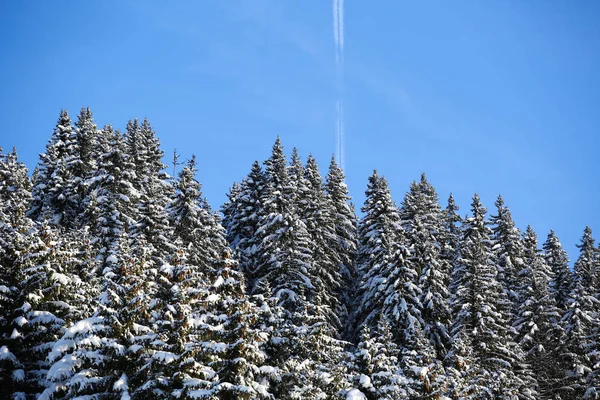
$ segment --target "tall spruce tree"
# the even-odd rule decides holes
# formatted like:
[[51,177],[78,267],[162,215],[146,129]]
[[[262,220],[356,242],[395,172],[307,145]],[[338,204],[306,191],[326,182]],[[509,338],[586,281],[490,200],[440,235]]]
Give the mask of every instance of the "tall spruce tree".
[[593,361],[589,356],[592,349],[596,347],[597,339],[592,337],[597,331],[598,323],[598,312],[600,301],[594,297],[596,278],[595,272],[596,260],[596,251],[591,229],[586,226],[580,244],[576,246],[580,249],[580,255],[574,265],[574,281],[567,305],[567,309],[561,321],[566,334],[566,341],[565,345],[566,353],[562,355],[569,360],[573,366],[566,376],[571,378],[570,387],[575,395],[581,398],[594,398],[593,389],[586,390],[587,380],[591,380],[591,374],[593,366]]
[[503,198],[499,195],[495,203],[497,211],[496,215],[491,216],[490,221],[493,231],[492,239],[494,242],[493,246],[494,260],[498,268],[498,279],[503,286],[510,304],[508,304],[510,315],[510,323],[514,322],[518,313],[517,309],[520,302],[518,295],[518,274],[524,267],[523,263],[524,251],[521,235],[513,220],[509,209],[505,205]]
[[294,201],[294,189],[287,168],[282,146],[279,138],[277,138],[270,158],[265,162],[267,175],[266,179],[265,214],[259,223],[256,233],[260,241],[259,245],[260,257],[257,268],[252,274],[254,285],[252,289],[256,294],[264,281],[268,282],[273,291],[274,295],[280,299],[280,304],[287,310],[292,313],[302,306],[305,301],[314,294],[316,287],[311,280],[312,264],[312,244],[306,226],[299,218]]
[[550,292],[549,287],[552,276],[552,272],[538,248],[537,236],[531,226],[527,226],[523,236],[524,253],[523,268],[518,274],[517,297],[519,301],[518,314],[514,324],[516,334],[515,339],[526,353],[525,361],[537,379],[539,393],[541,397],[546,398],[556,392],[555,384],[562,379],[565,365],[558,350],[561,342],[564,338],[564,333],[558,323],[560,319],[560,313],[554,298]]
[[95,303],[96,311],[93,316],[81,320],[73,324],[54,345],[48,357],[51,364],[47,377],[50,382],[68,398],[82,396],[89,398],[133,398],[148,379],[148,370],[143,368],[146,364],[147,347],[157,337],[148,325],[150,318],[150,301],[148,283],[144,278],[143,272],[146,267],[147,260],[132,257],[128,238],[122,233],[115,244],[114,253],[107,258],[103,272],[101,292]]
[[[453,346],[449,356],[454,363],[470,362],[465,375],[466,382],[459,395],[468,398],[479,398],[475,395],[485,398],[511,399],[518,395],[527,394],[522,380],[515,376],[514,365],[519,359],[516,348],[511,343],[507,327],[509,315],[505,312],[506,294],[498,278],[497,266],[493,263],[494,259],[491,246],[491,231],[485,220],[486,210],[481,203],[479,196],[475,194],[471,207],[472,215],[465,220],[460,250],[460,257],[457,269],[454,273],[456,292],[452,300],[452,306],[455,317],[452,329],[453,339]],[[526,397],[533,398],[533,392]]]
[[387,280],[384,271],[392,254],[392,248],[397,241],[400,227],[400,220],[398,210],[392,200],[386,178],[380,177],[375,170],[369,178],[365,203],[361,210],[364,214],[359,225],[358,271],[359,279],[359,284],[355,300],[354,323],[355,329],[364,325],[373,326],[377,323],[377,316],[382,312],[385,300],[385,295],[380,289],[380,285]]
[[418,285],[420,289],[420,304],[423,323],[423,332],[431,343],[440,359],[444,358],[450,346],[450,339],[449,328],[451,317],[451,312],[448,304],[450,295],[448,287],[451,265],[448,259],[442,256],[446,238],[446,229],[444,216],[438,201],[437,193],[423,173],[419,183],[413,182],[409,191],[406,195],[400,210],[401,217],[407,238],[407,244],[412,250],[411,261],[418,275]]
[[195,177],[197,171],[195,157],[193,156],[179,174],[174,193],[167,209],[169,223],[173,230],[173,235],[181,240],[186,256],[187,262],[200,268],[203,273],[208,276],[215,271],[215,260],[220,258],[219,250],[226,246],[225,233],[215,215],[208,209],[202,196],[201,185]]
[[[339,264],[338,268],[341,279],[341,306],[345,308],[341,315],[348,321],[351,313],[352,301],[356,287],[355,287],[357,275],[356,263],[358,235],[357,232],[357,218],[353,205],[349,202],[351,201],[343,172],[332,157],[328,173],[325,184],[326,191],[329,196],[333,209],[334,226],[336,239],[333,244],[333,248],[339,259]],[[345,328],[346,333],[351,329]]]
[[570,293],[573,287],[573,278],[572,273],[569,267],[569,260],[567,255],[553,229],[551,230],[543,247],[544,257],[552,272],[552,279],[550,283],[550,290],[556,301],[557,305],[561,311],[566,310],[569,299]]
[[226,219],[227,235],[231,245],[240,263],[241,270],[245,273],[250,288],[254,288],[253,273],[258,270],[260,257],[259,246],[260,242],[256,233],[264,213],[263,203],[266,199],[265,191],[266,187],[265,175],[258,161],[254,161],[250,172],[240,185],[240,192],[236,200],[236,214]]
[[342,279],[340,273],[341,260],[336,251],[337,238],[335,230],[335,211],[330,197],[325,193],[322,179],[315,159],[310,155],[307,161],[304,177],[308,186],[303,201],[298,205],[300,217],[305,224],[314,245],[313,252],[313,267],[317,288],[316,294],[318,298],[312,299],[313,303],[321,305],[320,309],[325,319],[332,327],[337,335],[342,326],[345,308],[341,304],[340,299],[343,295],[341,287]]
[[52,135],[46,147],[46,152],[40,155],[38,170],[32,193],[33,199],[29,215],[36,220],[47,219],[52,225],[60,225],[64,222],[72,220],[74,206],[66,191],[67,185],[71,178],[67,164],[70,159],[72,148],[71,143],[73,127],[72,122],[67,110],[62,110]]

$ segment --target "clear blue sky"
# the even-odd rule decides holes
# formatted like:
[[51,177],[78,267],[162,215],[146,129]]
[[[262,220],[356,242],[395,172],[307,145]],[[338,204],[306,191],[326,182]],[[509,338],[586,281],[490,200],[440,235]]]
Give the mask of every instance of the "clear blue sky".
[[[389,179],[394,198],[400,202],[410,182],[426,172],[444,202],[451,191],[466,214],[472,194],[478,191],[490,211],[497,193],[502,193],[520,228],[531,223],[543,242],[549,229],[554,227],[573,260],[577,255],[575,247],[587,223],[600,235],[600,137],[600,2],[594,1],[346,1],[344,22],[345,32],[344,100],[348,183],[358,205],[362,204],[368,175],[376,168]],[[32,169],[53,128],[61,108],[68,108],[75,116],[81,106],[90,106],[99,126],[110,122],[121,129],[129,118],[148,116],[168,153],[176,146],[185,157],[197,153],[204,191],[212,205],[219,208],[231,183],[247,174],[253,160],[267,158],[276,135],[280,135],[288,151],[296,145],[305,158],[312,151],[324,171],[335,148],[336,102],[337,95],[332,3],[326,0],[136,1],[37,1],[3,1],[0,5],[0,76],[0,145],[6,148],[16,145],[24,162]]]

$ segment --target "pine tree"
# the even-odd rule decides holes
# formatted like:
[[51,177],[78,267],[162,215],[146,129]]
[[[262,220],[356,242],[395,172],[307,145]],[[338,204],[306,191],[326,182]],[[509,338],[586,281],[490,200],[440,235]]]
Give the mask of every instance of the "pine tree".
[[239,200],[242,193],[242,185],[235,181],[227,194],[228,199],[221,208],[221,212],[223,216],[222,224],[225,229],[227,242],[234,248],[237,244],[237,232],[234,232],[233,227],[237,222],[239,210]]
[[596,251],[591,229],[586,227],[581,240],[581,244],[577,245],[580,250],[580,255],[574,266],[574,282],[567,305],[567,309],[561,321],[566,335],[565,349],[567,353],[562,355],[571,362],[573,367],[568,373],[568,377],[572,378],[570,388],[580,398],[594,398],[593,389],[586,391],[586,379],[591,379],[590,375],[593,361],[588,356],[597,341],[591,334],[596,333],[599,322],[597,315],[600,302],[594,295],[597,282],[595,273],[596,261]]
[[526,353],[526,360],[538,382],[540,395],[546,397],[554,391],[555,382],[561,379],[565,365],[561,361],[560,354],[557,350],[564,335],[558,323],[560,314],[549,288],[552,277],[552,272],[546,263],[538,247],[537,236],[531,226],[527,226],[523,239],[524,251],[523,268],[518,274],[518,280],[517,297],[519,301],[518,316],[514,324],[516,334],[515,339]]
[[[451,193],[448,199],[447,206],[444,211],[444,221],[445,227],[444,236],[444,246],[442,250],[442,256],[450,265],[452,271],[453,271],[458,257],[458,250],[460,246],[459,239],[460,241],[460,224],[462,223],[462,219],[457,212],[459,208],[455,203],[454,197]],[[447,277],[447,282],[451,283],[451,274]]]
[[89,108],[82,108],[75,124],[75,128],[72,132],[69,141],[68,158],[66,163],[70,178],[66,185],[65,192],[69,200],[68,204],[69,208],[65,215],[70,219],[62,222],[71,227],[78,226],[85,210],[84,201],[86,190],[85,181],[91,177],[96,167],[93,155],[96,137],[98,130],[93,120],[92,114]]
[[482,205],[478,195],[474,195],[472,205],[472,216],[465,220],[461,243],[459,265],[454,273],[456,292],[452,301],[453,312],[455,316],[452,330],[453,338],[453,347],[448,357],[454,364],[471,363],[466,372],[466,384],[461,395],[471,399],[474,394],[491,398],[515,398],[524,383],[514,375],[513,365],[519,356],[511,344],[507,328],[508,322],[508,314],[502,312],[507,299],[501,284],[498,280],[497,266],[493,262],[493,255],[491,247],[491,231],[485,221],[486,210]]
[[173,230],[173,235],[181,240],[186,256],[187,262],[200,268],[203,273],[208,276],[215,270],[214,262],[220,257],[219,250],[226,246],[225,233],[215,215],[207,208],[206,203],[202,196],[201,185],[195,177],[197,171],[195,158],[194,155],[180,172],[172,198],[167,210],[169,223]]
[[260,241],[259,247],[260,257],[257,270],[253,271],[252,276],[254,284],[253,291],[265,281],[269,282],[275,296],[280,299],[280,304],[287,310],[292,313],[314,294],[315,288],[314,283],[310,279],[309,272],[312,268],[312,244],[304,223],[299,219],[294,202],[294,190],[286,166],[286,162],[281,141],[277,138],[270,158],[265,162],[267,175],[266,195],[264,204],[265,215],[260,221],[256,234]]
[[493,234],[492,239],[494,242],[493,248],[495,261],[498,267],[498,279],[502,284],[510,302],[508,311],[511,313],[511,324],[516,319],[517,309],[520,300],[518,297],[518,280],[517,275],[524,267],[523,263],[524,251],[519,231],[515,226],[509,209],[505,206],[503,198],[499,195],[495,203],[498,213],[490,218],[490,222],[493,227]]
[[423,173],[419,183],[413,182],[410,190],[406,195],[400,210],[401,217],[407,238],[407,245],[411,247],[412,251],[411,261],[417,273],[418,284],[421,292],[419,300],[423,322],[423,332],[434,347],[439,358],[443,359],[449,348],[450,343],[449,328],[451,313],[448,305],[450,294],[448,287],[451,266],[450,261],[443,257],[441,252],[443,248],[446,235],[446,231],[444,216],[438,201],[437,193]]
[[556,301],[557,305],[561,311],[566,310],[569,299],[570,293],[573,287],[573,277],[568,265],[569,261],[566,251],[562,247],[561,243],[553,230],[551,230],[543,247],[544,255],[546,262],[552,271],[552,279],[550,285],[550,290]]
[[53,133],[46,147],[46,153],[40,155],[40,161],[37,175],[32,192],[33,200],[29,214],[32,219],[38,220],[47,219],[52,225],[60,225],[64,219],[71,221],[73,217],[72,212],[74,207],[66,191],[67,185],[71,178],[67,164],[71,156],[72,123],[67,110],[62,110]]
[[250,289],[254,287],[253,274],[259,267],[259,254],[258,250],[259,244],[257,233],[259,223],[264,213],[263,203],[265,200],[265,176],[259,163],[255,161],[250,172],[240,185],[240,192],[235,203],[236,213],[226,220],[227,233],[228,239],[240,263],[240,267],[247,277]]
[[143,272],[148,261],[132,257],[127,238],[123,233],[116,243],[114,252],[106,261],[103,273],[101,293],[95,303],[97,310],[93,316],[79,321],[72,325],[55,344],[48,357],[51,364],[47,377],[67,398],[81,396],[112,398],[132,398],[148,378],[146,370],[142,368],[145,364],[145,348],[157,337],[147,324],[150,318],[149,309],[148,283],[143,279]]
[[0,222],[16,227],[22,222],[31,200],[31,182],[27,174],[28,172],[24,164],[18,160],[17,152],[15,148],[6,155],[2,154],[2,150],[0,147]]
[[340,299],[343,295],[341,287],[342,279],[340,273],[341,259],[335,251],[337,242],[337,238],[335,230],[335,212],[330,197],[325,193],[322,179],[315,159],[309,154],[304,177],[307,187],[303,197],[303,202],[298,206],[301,220],[305,223],[313,244],[313,269],[311,279],[314,279],[317,286],[316,293],[317,298],[311,300],[312,303],[321,305],[320,310],[326,320],[331,326],[337,337],[342,325],[342,318],[346,318]]
[[41,393],[48,385],[50,394],[54,389],[46,380],[48,365],[46,357],[53,345],[62,335],[69,324],[83,317],[85,310],[85,293],[89,291],[88,286],[79,276],[76,267],[79,261],[74,258],[73,246],[66,238],[62,239],[47,225],[42,225],[28,231],[24,238],[25,246],[20,255],[15,261],[13,268],[19,279],[15,301],[13,319],[12,344],[13,351],[22,365],[21,376],[22,392],[28,393],[28,396]]
[[134,187],[135,176],[131,161],[125,152],[123,137],[119,131],[112,132],[109,126],[107,133],[110,137],[106,151],[98,160],[98,169],[93,177],[86,182],[89,188],[86,204],[88,204],[87,215],[91,214],[96,221],[96,226],[92,227],[92,232],[97,238],[95,244],[99,250],[99,254],[102,259],[108,258],[124,233],[129,231],[130,227],[135,223],[138,215],[136,208],[138,194]]
[[408,398],[410,390],[407,390],[409,385],[408,379],[404,375],[400,367],[400,350],[394,341],[392,331],[386,316],[382,315],[378,321],[376,330],[374,336],[374,340],[372,362],[372,373],[370,379],[377,395],[377,399],[387,399]]
[[360,221],[359,230],[359,238],[358,261],[359,285],[355,302],[355,329],[364,325],[373,326],[376,322],[375,318],[382,312],[385,299],[383,292],[378,288],[386,278],[383,271],[392,253],[392,249],[398,238],[398,231],[400,227],[400,221],[397,208],[392,200],[386,179],[382,176],[381,179],[375,170],[369,179],[365,203],[362,209],[364,216]]
[[[339,271],[341,279],[341,306],[345,308],[341,313],[348,321],[351,312],[352,300],[354,296],[357,273],[356,266],[357,244],[357,219],[353,205],[349,203],[351,199],[346,185],[344,181],[345,179],[343,172],[336,163],[334,157],[332,157],[325,185],[326,191],[329,196],[333,210],[334,225],[336,240],[333,244],[333,248],[339,259]],[[346,333],[351,329],[345,328]]]
[[[230,258],[230,254],[227,249],[219,261],[216,278],[200,297],[197,310],[193,310],[188,320],[191,328],[188,344],[182,357],[189,360],[194,359],[206,365],[215,374],[208,374],[209,381],[203,382],[188,378],[188,382],[183,381],[185,396],[192,398],[245,399],[270,398],[269,389],[270,383],[266,374],[262,372],[261,365],[265,359],[265,354],[261,347],[264,338],[256,327],[256,318],[258,311],[245,294],[243,276],[237,269],[236,262]],[[201,387],[193,387],[199,383]]]
[[18,161],[16,149],[5,155],[0,148],[0,398],[11,398],[15,392],[22,389],[24,377],[21,373],[23,365],[17,344],[18,337],[13,337],[15,322],[15,316],[18,312],[20,292],[18,286],[22,279],[21,269],[17,268],[16,261],[27,246],[27,236],[32,226],[31,221],[24,216],[31,199],[31,185],[27,175],[27,170],[23,164]]

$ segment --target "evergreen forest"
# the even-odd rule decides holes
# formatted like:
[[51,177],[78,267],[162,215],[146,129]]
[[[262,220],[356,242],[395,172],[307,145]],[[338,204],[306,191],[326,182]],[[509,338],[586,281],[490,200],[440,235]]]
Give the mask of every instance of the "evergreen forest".
[[554,230],[539,238],[533,228],[518,229],[501,195],[489,211],[475,193],[469,210],[460,213],[452,195],[442,203],[425,174],[411,183],[402,199],[393,200],[385,177],[374,171],[366,182],[366,200],[357,213],[351,201],[344,174],[333,157],[325,169],[310,155],[303,160],[296,149],[286,153],[278,137],[267,160],[253,162],[247,175],[231,186],[226,204],[215,210],[203,196],[194,157],[180,165],[175,176],[168,175],[164,151],[149,121],[130,120],[122,132],[108,125],[99,129],[89,108],[82,108],[75,119],[63,110],[36,167],[31,173],[18,158],[16,149],[0,151],[0,399],[28,400],[71,399],[90,400],[119,399],[367,399],[600,399],[600,251],[588,226],[584,228],[573,267]]

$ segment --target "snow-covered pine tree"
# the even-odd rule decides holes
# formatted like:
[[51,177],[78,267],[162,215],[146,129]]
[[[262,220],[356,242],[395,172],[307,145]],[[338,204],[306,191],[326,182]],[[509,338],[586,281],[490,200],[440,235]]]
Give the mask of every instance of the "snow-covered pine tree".
[[401,356],[400,351],[393,338],[392,330],[387,318],[382,314],[378,320],[376,329],[373,336],[374,342],[372,352],[372,371],[370,380],[376,394],[375,398],[389,400],[403,398],[408,398],[410,391],[408,379],[404,375],[400,366],[400,360]]
[[[459,208],[456,204],[453,195],[450,194],[447,202],[447,206],[443,211],[445,216],[444,221],[445,225],[444,238],[444,245],[442,249],[442,257],[450,264],[452,273],[457,262],[460,236],[460,224],[462,223],[462,219],[457,212]],[[450,273],[447,279],[448,284],[452,282],[451,273]],[[450,286],[451,293],[452,295],[452,289]]]
[[[397,236],[397,241],[392,245],[390,254],[386,258],[386,263],[382,271],[383,280],[377,288],[383,295],[383,302],[382,315],[391,322],[391,328],[394,333],[394,340],[399,344],[401,353],[401,366],[405,375],[409,380],[407,390],[410,398],[416,399],[434,397],[439,389],[436,384],[437,378],[430,380],[429,372],[434,370],[437,375],[441,367],[440,363],[436,359],[436,351],[424,329],[425,325],[422,314],[423,306],[421,299],[423,298],[421,290],[418,285],[418,273],[413,262],[412,252],[402,243],[408,243],[403,231],[398,231]],[[418,222],[416,229],[421,229]]]
[[567,377],[571,378],[570,387],[577,398],[594,398],[593,389],[586,390],[586,381],[592,371],[593,362],[588,355],[597,342],[597,338],[593,338],[593,334],[597,333],[598,321],[598,313],[600,302],[594,295],[596,290],[596,250],[591,229],[586,226],[580,244],[576,246],[580,249],[580,255],[574,265],[574,283],[569,298],[566,311],[561,321],[566,337],[565,349],[568,353],[561,355],[570,361],[573,368],[567,372]]
[[162,161],[164,154],[160,147],[160,142],[156,135],[147,118],[140,125],[137,119],[128,121],[125,136],[125,150],[133,164],[135,175],[134,185],[135,189],[139,191],[141,198],[145,195],[153,197],[155,201],[164,206],[168,203],[168,200],[172,193],[172,188],[169,182],[167,174],[164,171],[166,167]]
[[31,184],[26,166],[18,160],[17,150],[13,147],[12,151],[4,155],[0,147],[0,222],[16,227],[22,222],[31,200]]
[[445,356],[450,346],[449,326],[451,321],[451,312],[449,306],[450,293],[448,288],[451,266],[449,260],[443,257],[441,252],[444,247],[444,243],[446,236],[446,229],[444,215],[438,201],[437,193],[423,173],[419,183],[414,182],[405,197],[400,212],[402,223],[406,232],[406,245],[412,249],[411,262],[417,274],[418,285],[420,289],[420,311],[423,323],[423,333],[434,347],[438,358],[442,360]]
[[265,179],[265,175],[258,161],[255,161],[248,176],[244,178],[240,186],[241,191],[236,200],[236,214],[230,220],[226,220],[227,232],[228,238],[236,256],[239,260],[241,269],[245,274],[250,288],[254,288],[253,274],[259,267],[258,263],[259,257],[258,247],[260,242],[257,233],[259,223],[264,213],[263,203],[266,199],[265,188],[266,183]]
[[503,198],[499,195],[495,203],[497,210],[497,215],[491,216],[490,223],[492,226],[493,234],[492,238],[493,244],[494,261],[498,268],[498,279],[502,284],[509,300],[510,323],[512,324],[516,319],[520,302],[518,295],[518,274],[524,267],[523,263],[524,251],[521,235],[512,218],[509,208],[505,206]]
[[97,225],[92,226],[92,232],[96,239],[94,244],[98,249],[100,259],[105,260],[112,254],[112,250],[125,232],[134,224],[138,216],[136,206],[138,194],[134,187],[135,174],[131,160],[125,151],[125,144],[122,136],[119,131],[113,131],[109,126],[106,135],[111,135],[104,152],[97,161],[98,168],[94,176],[85,183],[89,186],[88,195],[86,200],[87,208],[86,215],[93,215]]
[[124,232],[116,240],[111,256],[106,259],[103,273],[101,293],[95,302],[96,311],[94,315],[74,323],[55,344],[48,357],[51,364],[47,377],[67,398],[82,396],[89,398],[127,399],[135,396],[147,380],[149,371],[145,369],[147,348],[156,337],[148,325],[150,298],[148,294],[148,283],[144,278],[143,272],[148,261],[132,257],[128,238]]
[[285,321],[280,327],[278,334],[283,340],[283,346],[279,346],[281,351],[277,354],[276,363],[281,371],[281,379],[275,386],[275,398],[286,399],[325,398],[337,398],[347,386],[346,378],[347,372],[344,361],[345,357],[344,348],[347,343],[335,338],[336,332],[327,322],[318,303],[305,302],[303,306],[293,313],[289,321]]
[[265,337],[256,326],[259,312],[254,304],[250,302],[246,294],[243,274],[237,270],[237,262],[230,258],[230,250],[224,248],[222,257],[217,262],[216,277],[201,295],[197,309],[192,311],[188,322],[191,330],[187,347],[181,358],[199,361],[209,367],[214,373],[208,382],[191,378],[183,381],[185,395],[190,398],[224,399],[222,400],[271,398],[268,374],[270,368],[264,368],[265,354],[262,348]]
[[466,362],[465,384],[458,395],[467,398],[484,398],[511,399],[525,391],[524,384],[514,373],[513,366],[519,358],[518,350],[510,340],[508,329],[508,317],[504,305],[507,301],[506,294],[497,277],[498,273],[497,267],[493,262],[491,231],[485,220],[486,210],[481,203],[479,196],[476,194],[471,205],[472,215],[464,221],[460,252],[460,257],[457,268],[453,275],[456,291],[452,300],[454,319],[452,328],[453,342],[452,349],[447,358],[451,365],[460,367]]
[[37,220],[47,219],[53,225],[60,225],[64,220],[68,221],[72,220],[74,207],[66,192],[67,185],[71,178],[67,164],[70,159],[72,150],[71,141],[73,129],[71,119],[67,110],[62,110],[55,128],[46,148],[46,152],[40,155],[40,161],[38,167],[38,172],[32,191],[33,199],[29,215],[32,219]]
[[3,154],[0,147],[0,398],[10,398],[22,383],[19,379],[21,374],[13,372],[22,370],[22,364],[18,358],[18,349],[15,342],[18,338],[13,338],[14,322],[14,317],[18,310],[19,289],[18,285],[22,279],[21,269],[16,268],[15,261],[26,247],[26,235],[32,226],[31,221],[25,216],[31,197],[31,184],[27,175],[27,168],[18,160],[15,148],[9,154]]
[[69,144],[67,166],[70,178],[66,185],[65,191],[66,195],[69,199],[69,209],[64,217],[69,219],[62,222],[69,227],[75,227],[79,225],[85,211],[84,200],[86,192],[86,180],[92,176],[96,167],[93,155],[95,144],[97,138],[98,130],[94,122],[92,113],[89,108],[82,108],[75,123],[75,129],[73,130],[69,139]]
[[543,247],[543,252],[546,262],[552,270],[552,279],[550,283],[550,289],[551,293],[555,298],[557,305],[562,312],[566,310],[569,299],[570,293],[573,287],[573,276],[569,266],[569,260],[567,255],[553,229],[551,230]]
[[537,236],[530,225],[523,234],[523,268],[518,274],[517,297],[519,301],[518,313],[514,326],[516,335],[515,339],[526,353],[525,362],[531,369],[538,382],[538,392],[542,398],[551,398],[555,393],[555,384],[563,378],[565,363],[557,349],[564,338],[564,333],[558,323],[560,319],[560,312],[556,305],[555,299],[549,291],[550,282],[552,278],[552,272],[538,248]]
[[325,193],[322,179],[315,159],[309,154],[305,170],[305,178],[307,186],[303,201],[298,204],[300,217],[305,224],[314,244],[313,251],[313,266],[312,274],[317,287],[316,294],[318,298],[312,299],[312,303],[321,305],[319,310],[323,315],[328,324],[333,328],[334,336],[338,336],[343,323],[347,317],[341,304],[343,293],[341,286],[342,280],[340,273],[341,260],[336,251],[338,240],[335,230],[335,210],[330,197]]
[[237,244],[237,232],[234,232],[233,227],[236,223],[238,219],[239,207],[239,200],[242,193],[242,185],[235,181],[227,194],[228,200],[221,206],[221,214],[223,215],[222,224],[226,232],[226,237],[227,241],[233,249]]
[[13,342],[11,347],[22,367],[20,375],[21,392],[26,393],[28,398],[38,395],[49,386],[48,393],[54,392],[54,388],[45,379],[49,367],[46,358],[55,343],[64,333],[68,325],[82,318],[86,310],[86,294],[90,288],[77,274],[79,261],[75,259],[74,246],[67,240],[72,238],[64,234],[63,238],[46,223],[29,230],[24,237],[24,246],[13,266],[13,272],[18,280],[14,306],[12,338]]
[[306,302],[306,298],[312,298],[316,288],[310,277],[312,266],[312,252],[313,244],[304,223],[299,218],[294,202],[294,188],[288,172],[281,142],[278,136],[273,148],[271,157],[265,162],[266,168],[266,179],[264,208],[265,212],[264,217],[260,220],[256,234],[260,241],[259,246],[260,257],[256,270],[252,271],[251,276],[253,280],[253,292],[257,293],[263,282],[268,281],[274,295],[280,299],[280,303],[288,312],[292,313]]
[[360,222],[359,229],[358,267],[359,282],[356,295],[352,327],[356,329],[365,325],[373,327],[377,322],[377,316],[382,312],[385,300],[384,293],[379,289],[383,282],[389,282],[384,274],[384,270],[389,262],[389,257],[392,253],[392,248],[397,241],[400,227],[400,220],[397,207],[392,200],[386,178],[380,177],[375,170],[370,177],[366,193],[366,199],[362,211],[364,215]]
[[197,171],[195,157],[192,156],[180,173],[170,202],[167,208],[169,223],[173,230],[173,235],[181,241],[186,255],[186,259],[189,264],[199,267],[203,274],[209,278],[215,270],[214,262],[220,258],[219,250],[226,246],[225,232],[212,212],[206,208],[206,204],[202,196],[201,185],[195,177]]
[[[334,157],[332,157],[328,173],[325,184],[326,191],[329,196],[333,209],[336,240],[333,244],[335,252],[339,259],[339,271],[341,279],[341,304],[345,309],[341,314],[347,322],[350,320],[352,301],[354,297],[357,274],[356,266],[357,244],[358,237],[357,230],[357,217],[349,195],[348,189],[345,183],[345,177],[343,172],[336,162]],[[352,329],[345,327],[345,334]]]

